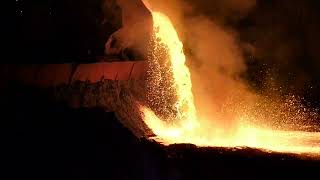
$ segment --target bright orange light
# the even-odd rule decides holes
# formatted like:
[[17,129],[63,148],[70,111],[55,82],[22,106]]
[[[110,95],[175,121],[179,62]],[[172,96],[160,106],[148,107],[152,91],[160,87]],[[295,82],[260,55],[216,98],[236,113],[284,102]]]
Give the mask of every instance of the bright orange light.
[[206,121],[200,120],[197,116],[192,90],[192,85],[189,68],[185,65],[186,58],[183,49],[183,45],[173,25],[167,16],[159,12],[152,12],[153,17],[156,46],[161,44],[166,46],[172,74],[172,79],[174,90],[176,94],[176,100],[174,106],[176,110],[175,119],[165,120],[156,115],[156,113],[147,107],[141,105],[140,109],[144,116],[144,121],[156,135],[154,139],[164,144],[185,143],[191,143],[200,146],[211,146],[228,147],[243,146],[252,147],[275,151],[302,153],[320,153],[320,133],[297,132],[289,131],[283,131],[268,129],[264,129],[255,127],[246,123],[241,124],[241,122],[246,122],[243,117],[239,117],[239,123],[234,131],[228,135],[223,131],[217,127],[212,127],[212,125]]

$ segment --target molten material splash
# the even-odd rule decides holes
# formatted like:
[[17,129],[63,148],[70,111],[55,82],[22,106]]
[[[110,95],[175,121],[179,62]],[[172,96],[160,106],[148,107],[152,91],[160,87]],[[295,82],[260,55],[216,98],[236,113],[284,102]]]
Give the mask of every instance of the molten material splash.
[[173,25],[168,17],[159,12],[153,12],[154,31],[156,41],[155,46],[165,45],[167,50],[170,71],[172,75],[171,79],[176,97],[174,105],[175,109],[175,114],[170,121],[164,119],[148,107],[141,106],[141,110],[144,115],[144,121],[157,136],[155,139],[165,144],[182,143],[190,143],[202,146],[221,146],[226,147],[245,146],[259,148],[276,151],[301,153],[299,152],[314,153],[320,153],[320,133],[297,132],[279,131],[257,128],[247,125],[239,124],[235,131],[228,136],[223,132],[204,121],[198,120],[196,109],[194,103],[192,91],[192,86],[189,69],[185,64],[186,59],[183,50],[183,46]]
[[168,57],[170,61],[168,62],[171,66],[169,71],[172,72],[173,86],[176,97],[176,100],[173,106],[176,112],[175,118],[180,120],[180,124],[185,128],[190,130],[194,129],[197,123],[196,118],[196,112],[193,100],[192,88],[192,84],[190,78],[190,73],[188,68],[185,64],[186,59],[183,50],[183,43],[179,40],[178,35],[169,19],[161,13],[155,12],[153,15],[153,19],[155,30],[155,39],[157,39],[155,46],[160,46],[165,45],[167,50]]

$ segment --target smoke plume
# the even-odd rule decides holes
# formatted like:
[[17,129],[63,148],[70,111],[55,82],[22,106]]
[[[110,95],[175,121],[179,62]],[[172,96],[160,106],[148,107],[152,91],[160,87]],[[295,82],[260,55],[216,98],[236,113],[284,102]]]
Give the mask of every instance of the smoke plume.
[[[123,0],[112,0],[110,1],[105,1],[103,8],[106,13],[113,22],[109,24],[119,24],[121,21],[121,28],[112,34],[105,46],[105,50],[106,54],[115,55],[121,54],[124,58],[130,58],[140,59],[146,58],[145,48],[146,50],[150,39],[149,38],[151,34],[152,30],[152,18],[151,14],[148,10],[144,5],[142,1],[138,0],[129,0],[131,1]],[[135,57],[129,57],[133,55]]]
[[[301,125],[305,125],[308,114],[307,110],[301,113],[300,109],[305,109],[304,106],[293,97],[281,97],[279,92],[275,95],[271,94],[273,87],[280,87],[277,85],[268,85],[269,89],[262,96],[256,93],[249,81],[245,77],[251,70],[251,66],[248,66],[248,58],[245,53],[249,52],[253,57],[255,53],[262,54],[261,50],[257,45],[245,39],[241,23],[248,21],[250,15],[256,13],[257,0],[247,0],[207,1],[203,0],[197,1],[172,1],[166,0],[162,1],[150,0],[146,0],[153,10],[163,12],[171,18],[178,32],[180,37],[184,43],[188,66],[190,68],[194,95],[199,119],[202,121],[208,121],[212,127],[220,127],[227,132],[232,130],[238,126],[238,123],[242,123],[244,117],[246,121],[258,121],[256,123],[263,126],[265,124],[274,128],[280,128],[289,127],[289,124]],[[290,59],[290,53],[284,50],[281,53],[287,54],[286,60]],[[250,36],[250,33],[247,37],[259,39],[264,36]],[[262,52],[276,55],[267,49]],[[273,43],[267,37],[267,42]],[[292,43],[292,48],[298,43]],[[269,28],[273,27],[271,24]]]
[[[239,40],[236,31],[227,27],[222,24],[217,24],[213,19],[198,11],[197,9],[202,7],[202,5],[224,8],[226,9],[220,11],[225,13],[229,11],[245,14],[255,5],[255,1],[250,1],[246,0],[242,3],[238,1],[218,1],[214,3],[206,1],[185,2],[183,1],[153,1],[149,1],[154,9],[166,13],[174,22],[180,36],[184,43],[188,64],[192,74],[193,92],[197,107],[202,107],[198,109],[200,118],[206,118],[211,117],[222,113],[224,106],[237,93],[249,93],[245,84],[240,79],[240,75],[247,70],[239,44]],[[217,14],[217,16],[228,16],[231,14]],[[242,6],[237,6],[239,2]],[[230,124],[227,120],[225,123]],[[242,95],[241,97],[246,97]]]

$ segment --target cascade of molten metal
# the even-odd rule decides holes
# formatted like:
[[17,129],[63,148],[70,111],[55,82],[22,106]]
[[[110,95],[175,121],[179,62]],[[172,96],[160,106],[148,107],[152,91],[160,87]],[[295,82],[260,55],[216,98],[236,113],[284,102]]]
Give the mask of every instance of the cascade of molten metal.
[[185,64],[186,60],[183,50],[183,45],[179,38],[177,33],[173,25],[168,17],[163,14],[159,12],[153,12],[152,15],[153,17],[154,33],[156,41],[157,41],[156,46],[165,45],[167,50],[169,61],[171,65],[172,75],[176,95],[177,99],[174,105],[177,111],[175,116],[174,123],[169,124],[157,117],[154,112],[146,107],[142,107],[141,110],[144,114],[144,120],[149,127],[153,130],[156,135],[165,139],[171,137],[178,138],[182,136],[187,132],[193,132],[198,126],[197,118],[196,113],[196,109],[194,103],[192,91],[192,85],[191,81],[190,72],[188,68]]
[[196,111],[193,98],[192,90],[192,86],[190,74],[188,67],[185,65],[186,59],[183,50],[183,45],[179,38],[177,33],[168,17],[159,12],[152,12],[155,31],[155,38],[159,41],[158,44],[165,44],[168,48],[168,56],[170,60],[173,75],[173,79],[175,90],[177,96],[177,100],[175,106],[178,111],[177,114],[177,118],[183,126],[189,129],[195,128],[196,122]]
[[199,121],[194,103],[192,91],[192,85],[189,68],[185,65],[186,58],[183,51],[183,46],[173,25],[167,16],[159,12],[152,12],[153,18],[155,38],[158,41],[162,44],[166,45],[168,50],[168,57],[171,64],[173,80],[177,99],[175,106],[178,111],[174,123],[170,123],[159,118],[151,109],[144,106],[139,107],[144,116],[144,120],[151,130],[158,136],[155,138],[165,144],[182,143],[192,143],[201,146],[222,146],[226,147],[243,146],[253,147],[267,149],[276,151],[293,152],[307,152],[320,153],[320,142],[316,141],[310,146],[307,146],[303,141],[296,141],[297,138],[301,138],[310,142],[320,138],[320,133],[297,132],[275,131],[276,130],[261,129],[246,125],[240,125],[235,133],[227,137],[217,129],[211,129],[211,125]]

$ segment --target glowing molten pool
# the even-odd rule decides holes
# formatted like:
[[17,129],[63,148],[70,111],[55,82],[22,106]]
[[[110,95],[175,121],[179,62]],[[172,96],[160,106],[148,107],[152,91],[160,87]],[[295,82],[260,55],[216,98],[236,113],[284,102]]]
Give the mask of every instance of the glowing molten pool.
[[[172,86],[167,88],[173,88],[176,96],[174,107],[175,115],[168,120],[161,117],[150,108],[141,105],[141,112],[143,113],[145,122],[156,135],[154,139],[164,144],[185,143],[191,143],[200,146],[212,146],[227,147],[244,146],[258,148],[275,151],[301,153],[320,153],[320,133],[303,132],[295,131],[283,131],[258,128],[246,123],[239,123],[234,131],[228,135],[224,133],[218,128],[212,127],[212,125],[206,121],[198,119],[192,91],[192,84],[189,70],[185,63],[186,59],[183,49],[183,45],[179,38],[175,29],[169,18],[160,12],[153,12],[154,31],[156,43],[156,46],[160,44],[165,45],[167,49],[169,67],[172,74]],[[239,122],[245,122],[240,117]]]

